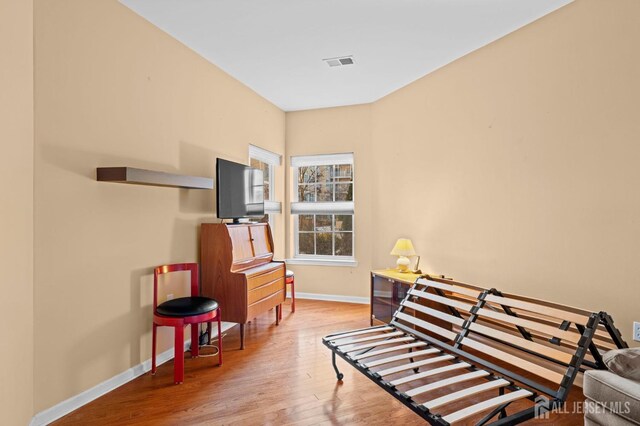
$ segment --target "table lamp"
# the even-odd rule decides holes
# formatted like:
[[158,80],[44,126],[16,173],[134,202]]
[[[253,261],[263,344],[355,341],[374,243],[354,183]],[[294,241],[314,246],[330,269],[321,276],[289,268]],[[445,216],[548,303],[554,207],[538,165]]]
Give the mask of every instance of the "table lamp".
[[397,264],[397,270],[400,272],[408,272],[409,268],[410,261],[407,256],[415,256],[416,254],[412,243],[410,239],[400,238],[396,243],[390,254],[398,257]]

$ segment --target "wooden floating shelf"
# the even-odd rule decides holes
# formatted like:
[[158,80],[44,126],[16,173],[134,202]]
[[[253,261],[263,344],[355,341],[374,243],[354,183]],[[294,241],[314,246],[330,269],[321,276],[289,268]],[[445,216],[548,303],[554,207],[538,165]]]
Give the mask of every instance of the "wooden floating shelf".
[[157,186],[172,187],[191,189],[213,189],[213,178],[182,175],[128,167],[99,167],[97,170],[97,181]]

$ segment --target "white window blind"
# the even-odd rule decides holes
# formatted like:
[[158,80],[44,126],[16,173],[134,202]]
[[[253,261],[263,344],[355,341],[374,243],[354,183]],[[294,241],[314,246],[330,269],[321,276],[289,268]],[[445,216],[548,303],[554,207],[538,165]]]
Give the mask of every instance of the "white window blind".
[[342,153],[340,154],[312,155],[313,156],[295,156],[291,157],[291,167],[316,166],[326,165],[343,164],[349,164],[353,165],[353,153]]

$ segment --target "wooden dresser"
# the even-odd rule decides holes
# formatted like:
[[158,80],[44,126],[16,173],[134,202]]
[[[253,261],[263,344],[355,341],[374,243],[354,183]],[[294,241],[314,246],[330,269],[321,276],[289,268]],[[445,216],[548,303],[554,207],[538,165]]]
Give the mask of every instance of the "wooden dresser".
[[239,323],[241,336],[241,349],[244,349],[244,325],[260,314],[276,307],[276,324],[278,324],[278,314],[285,297],[285,263],[273,261],[273,239],[268,224],[201,224],[201,260],[202,294],[217,300],[220,305],[222,313],[222,320]]

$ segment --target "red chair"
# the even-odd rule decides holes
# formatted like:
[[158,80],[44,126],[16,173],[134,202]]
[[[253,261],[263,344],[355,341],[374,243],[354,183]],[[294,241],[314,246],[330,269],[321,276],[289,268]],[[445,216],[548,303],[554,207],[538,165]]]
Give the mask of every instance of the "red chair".
[[[191,325],[191,357],[199,357],[199,324],[208,323],[209,336],[211,336],[211,322],[217,319],[218,325],[218,351],[219,365],[222,365],[222,348],[221,317],[219,305],[214,299],[199,296],[198,277],[198,266],[195,262],[160,266],[154,269],[154,291],[153,302],[154,312],[153,321],[152,374],[156,374],[156,351],[157,327],[162,326],[174,327],[175,331],[174,349],[175,353],[174,362],[174,380],[176,384],[182,383],[184,379],[184,329],[186,325]],[[158,277],[163,274],[180,271],[190,271],[191,275],[190,280],[191,296],[172,299],[158,305]]]
[[[292,308],[292,312],[295,312],[295,284],[294,275],[293,271],[287,269],[286,271],[285,280],[285,291],[286,289],[286,285],[289,284],[291,285],[291,296],[292,302],[291,306]],[[282,319],[282,312],[283,310],[281,305],[279,312],[279,319]]]

